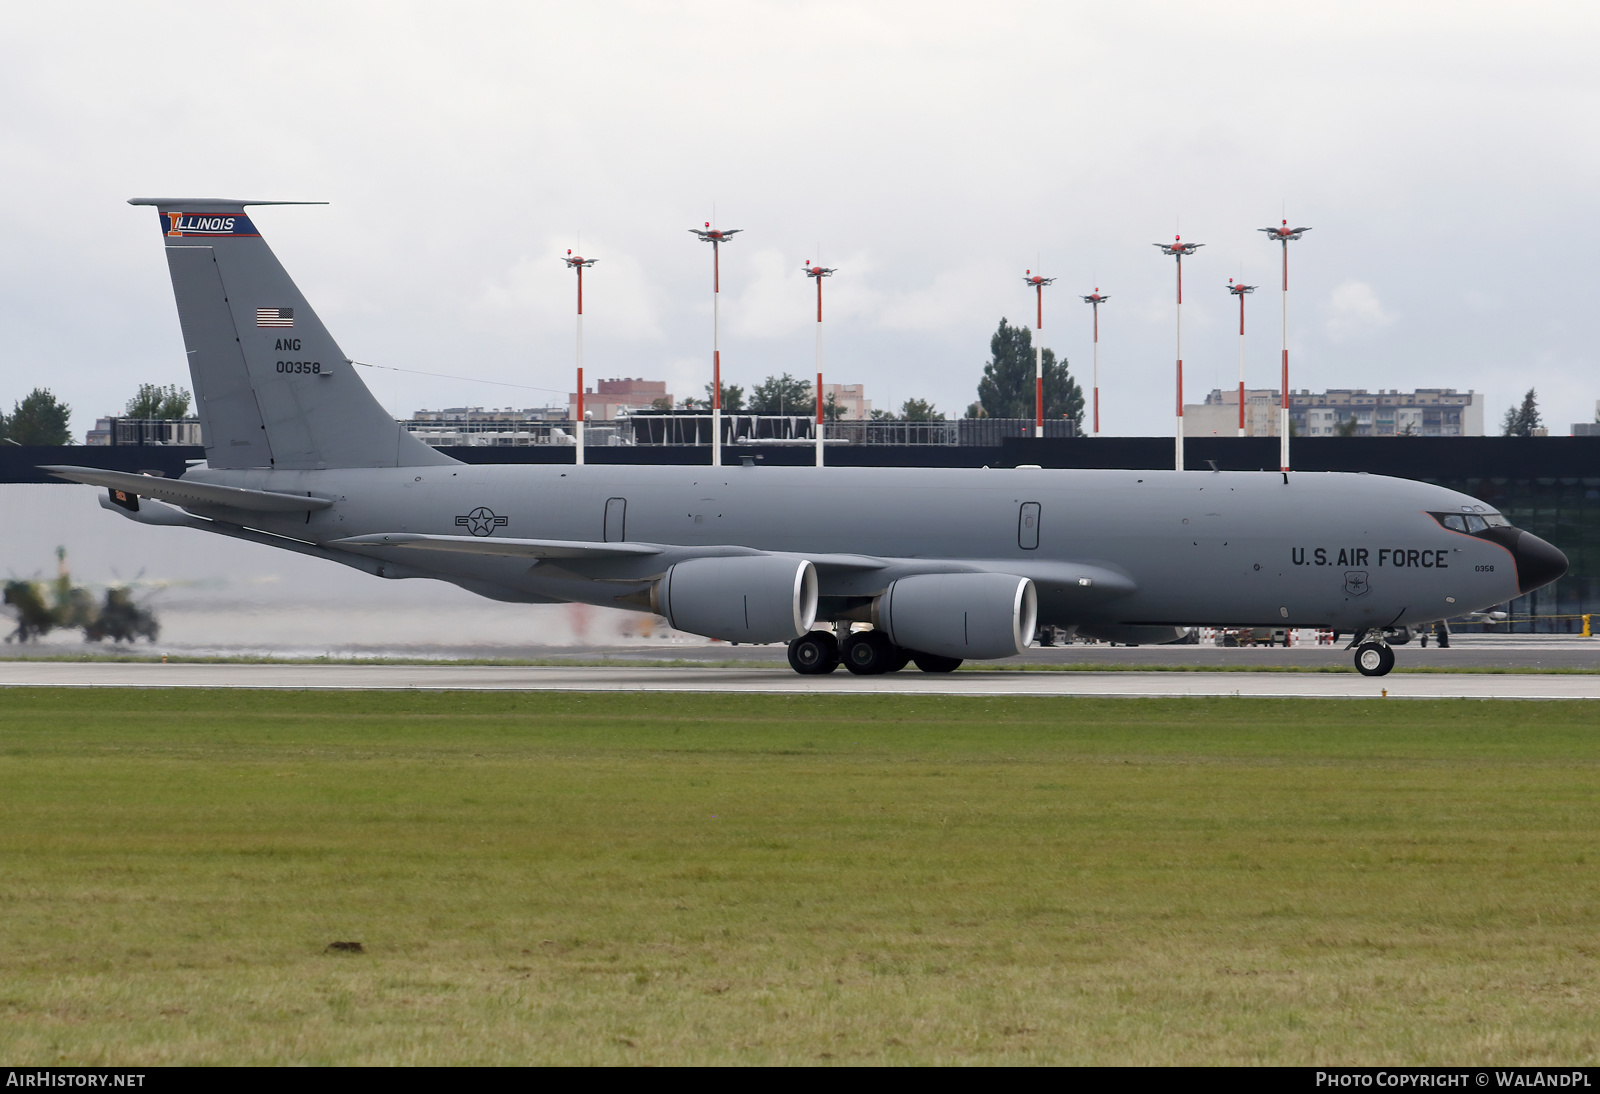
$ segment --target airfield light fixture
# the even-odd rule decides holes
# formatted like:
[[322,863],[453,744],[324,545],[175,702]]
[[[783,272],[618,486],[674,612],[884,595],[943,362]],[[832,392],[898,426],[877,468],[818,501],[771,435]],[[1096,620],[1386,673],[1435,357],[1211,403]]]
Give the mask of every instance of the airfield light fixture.
[[817,294],[816,327],[816,386],[814,390],[815,398],[815,467],[824,467],[824,436],[825,430],[822,382],[823,373],[822,282],[823,278],[833,275],[835,268],[826,268],[819,265],[812,265],[807,259],[804,269],[805,274],[814,280]]
[[714,229],[708,220],[702,229],[688,229],[702,241],[710,243],[713,249],[713,356],[712,409],[712,466],[721,466],[721,401],[719,324],[720,272],[720,245],[743,229]]
[[583,325],[583,272],[585,268],[594,265],[597,260],[575,255],[570,248],[564,260],[567,266],[577,273],[576,362],[577,388],[575,431],[575,465],[583,465],[585,461],[584,446],[584,392]]
[[1245,436],[1246,430],[1245,407],[1245,323],[1244,296],[1254,291],[1258,287],[1235,282],[1230,277],[1228,291],[1237,297],[1239,302],[1239,329],[1238,432],[1239,437]]
[[1287,472],[1290,468],[1289,412],[1290,404],[1289,373],[1289,352],[1287,340],[1287,312],[1288,274],[1287,245],[1290,241],[1299,240],[1309,227],[1289,228],[1285,218],[1279,226],[1258,229],[1268,235],[1269,239],[1281,243],[1283,255],[1282,264],[1282,327],[1283,333],[1282,354],[1281,396],[1279,422],[1281,471]]
[[1177,268],[1176,370],[1176,428],[1175,451],[1176,470],[1184,471],[1184,436],[1183,365],[1181,331],[1182,286],[1181,265],[1183,257],[1192,256],[1203,244],[1181,242],[1181,236],[1175,236],[1173,244],[1153,244],[1159,247],[1164,255],[1175,257]]
[[1093,435],[1098,436],[1100,429],[1098,370],[1098,306],[1109,298],[1096,287],[1092,294],[1082,295],[1081,299],[1092,306],[1093,316],[1093,351],[1092,355],[1093,409]]
[[1034,345],[1036,362],[1035,401],[1036,405],[1035,438],[1042,438],[1044,434],[1043,425],[1044,399],[1043,387],[1042,336],[1042,289],[1057,279],[1032,274],[1031,270],[1026,270],[1024,282],[1036,290],[1036,320]]

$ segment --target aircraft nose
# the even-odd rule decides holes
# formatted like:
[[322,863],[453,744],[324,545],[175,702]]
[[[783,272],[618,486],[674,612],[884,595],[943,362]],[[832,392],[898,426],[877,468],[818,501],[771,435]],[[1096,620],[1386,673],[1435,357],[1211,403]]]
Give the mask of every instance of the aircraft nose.
[[1540,538],[1526,531],[1521,531],[1512,550],[1516,565],[1519,589],[1525,594],[1554,581],[1566,573],[1569,567],[1569,561],[1562,551]]

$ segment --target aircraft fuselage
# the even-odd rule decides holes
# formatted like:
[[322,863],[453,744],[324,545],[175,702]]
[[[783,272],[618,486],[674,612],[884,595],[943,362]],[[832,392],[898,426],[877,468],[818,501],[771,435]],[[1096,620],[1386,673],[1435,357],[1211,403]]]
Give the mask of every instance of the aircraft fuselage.
[[670,548],[652,558],[575,561],[453,556],[398,548],[360,548],[358,553],[392,562],[407,577],[420,571],[507,599],[558,599],[617,606],[675,558],[722,544],[797,555],[846,553],[885,560],[879,569],[821,572],[823,606],[877,594],[902,570],[928,573],[930,561],[1012,573],[1035,580],[1042,624],[1327,626],[1349,631],[1430,621],[1489,607],[1519,595],[1517,560],[1508,546],[1449,530],[1429,513],[1486,511],[1477,499],[1428,484],[1365,474],[1084,470],[457,464],[423,467],[290,471],[192,470],[188,479],[332,499],[332,507],[303,515],[250,515],[250,526],[318,544],[378,533],[649,543]]

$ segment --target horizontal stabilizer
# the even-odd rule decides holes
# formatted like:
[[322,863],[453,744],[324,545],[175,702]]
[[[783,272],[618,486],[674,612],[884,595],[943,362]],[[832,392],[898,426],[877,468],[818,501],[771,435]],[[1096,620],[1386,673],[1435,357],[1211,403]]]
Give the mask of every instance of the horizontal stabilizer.
[[223,208],[253,206],[286,205],[326,205],[327,201],[308,201],[206,198],[134,198],[128,200],[128,204],[138,206],[153,206],[164,207],[179,206],[193,208],[203,208],[214,207]]
[[327,499],[225,486],[180,479],[172,479],[69,465],[41,465],[41,469],[58,478],[122,491],[139,496],[153,498],[187,507],[222,507],[255,512],[303,512],[329,508],[333,503]]
[[496,538],[405,533],[379,533],[340,539],[329,545],[340,547],[396,547],[476,555],[544,559],[562,558],[579,559],[585,558],[598,559],[656,555],[662,553],[662,548],[634,543]]

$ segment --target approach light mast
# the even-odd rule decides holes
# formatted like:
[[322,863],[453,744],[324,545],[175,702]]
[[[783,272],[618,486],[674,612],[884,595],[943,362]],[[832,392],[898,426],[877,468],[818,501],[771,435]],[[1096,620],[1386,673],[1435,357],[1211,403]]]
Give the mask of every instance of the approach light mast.
[[1098,306],[1110,298],[1101,294],[1097,286],[1092,294],[1082,295],[1081,299],[1092,306],[1093,317],[1092,370],[1093,400],[1093,435],[1098,436],[1100,431],[1100,411],[1098,373]]
[[1287,334],[1288,253],[1287,248],[1288,242],[1300,239],[1309,227],[1288,228],[1286,218],[1280,226],[1257,229],[1267,234],[1269,239],[1282,243],[1282,361],[1281,396],[1279,422],[1281,471],[1287,472],[1290,468],[1289,410],[1290,406],[1289,371],[1289,352]]
[[582,277],[584,269],[595,264],[598,260],[574,255],[570,247],[564,260],[567,266],[577,273],[576,349],[577,396],[575,428],[575,465],[583,465],[585,461],[584,438],[584,402],[583,287]]
[[1238,397],[1239,404],[1238,419],[1238,437],[1246,436],[1245,394],[1245,319],[1244,296],[1255,291],[1256,286],[1237,283],[1230,278],[1227,290],[1239,300],[1239,364]]
[[1164,255],[1176,258],[1177,276],[1176,340],[1176,413],[1175,464],[1176,470],[1184,471],[1184,436],[1183,361],[1181,331],[1182,283],[1182,258],[1193,254],[1205,244],[1183,243],[1180,236],[1175,235],[1174,244],[1153,244],[1159,247]]
[[1044,405],[1042,351],[1042,289],[1057,279],[1032,274],[1031,270],[1026,270],[1024,282],[1036,290],[1036,320],[1034,345],[1036,362],[1036,380],[1035,401],[1036,405],[1035,438],[1044,437],[1043,423]]
[[738,229],[714,229],[708,220],[702,229],[688,229],[702,241],[711,243],[713,250],[713,358],[712,407],[712,466],[721,466],[721,436],[722,386],[720,380],[719,308],[720,290],[720,245],[742,230]]
[[816,287],[816,385],[814,390],[815,414],[815,467],[824,467],[825,416],[822,385],[823,373],[823,335],[822,280],[835,273],[835,268],[826,268],[819,265],[812,265],[807,259],[804,269],[806,275],[814,280]]

